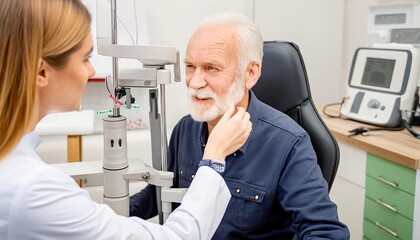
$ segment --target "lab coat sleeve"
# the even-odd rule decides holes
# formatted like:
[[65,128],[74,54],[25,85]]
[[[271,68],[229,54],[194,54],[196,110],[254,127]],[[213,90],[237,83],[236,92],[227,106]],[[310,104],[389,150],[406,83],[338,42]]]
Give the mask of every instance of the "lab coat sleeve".
[[213,235],[221,221],[231,197],[229,190],[221,176],[212,169],[208,167],[200,167],[186,195],[183,199],[181,206],[176,209],[169,217],[165,225],[174,230],[179,229],[187,229],[191,226],[195,226],[199,231],[196,237],[191,238],[191,233],[177,231],[179,236],[183,239],[210,239]]
[[21,184],[15,197],[9,226],[9,239],[211,239],[222,218],[230,198],[230,193],[224,181],[219,174],[207,167],[201,167],[198,172],[180,207],[173,212],[163,226],[145,221],[135,217],[129,218],[117,215],[108,206],[96,203],[92,201],[86,191],[79,188],[72,179],[60,172],[51,170],[34,173],[26,179],[26,184]]

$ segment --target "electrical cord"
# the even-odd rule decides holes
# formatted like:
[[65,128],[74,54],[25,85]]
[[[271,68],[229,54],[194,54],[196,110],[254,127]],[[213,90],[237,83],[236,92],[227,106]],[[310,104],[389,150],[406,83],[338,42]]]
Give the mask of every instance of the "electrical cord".
[[388,127],[380,127],[376,128],[364,127],[360,127],[353,129],[348,132],[351,134],[347,135],[349,137],[357,135],[368,136],[368,132],[371,131],[400,131],[404,129],[405,127],[402,123],[400,126],[392,128]]
[[412,108],[412,110],[409,116],[408,121],[402,119],[402,125],[406,128],[409,133],[415,137],[415,138],[420,139],[420,133],[417,133],[412,127],[413,122],[415,118],[415,114],[418,106],[420,106],[420,98],[418,93],[419,91],[419,87],[416,88],[416,93],[414,97],[414,102]]
[[[334,103],[328,104],[323,107],[323,114],[324,114],[329,117],[332,118],[342,118],[341,114],[341,110],[342,106],[347,99],[347,97],[343,97],[342,101],[339,103]],[[326,110],[327,108],[333,106],[337,106],[335,105],[339,105],[339,114],[337,115],[332,115],[327,113]]]
[[[342,103],[330,103],[332,104],[328,104],[323,107],[323,114],[331,118],[341,118],[341,109]],[[333,106],[337,106],[335,105],[340,105],[340,108],[339,115],[332,115],[327,113],[326,110],[327,108]]]
[[420,139],[420,133],[418,133],[415,131],[413,129],[410,125],[406,120],[402,120],[402,125],[403,123],[404,128],[406,128],[409,133],[415,137],[415,138]]

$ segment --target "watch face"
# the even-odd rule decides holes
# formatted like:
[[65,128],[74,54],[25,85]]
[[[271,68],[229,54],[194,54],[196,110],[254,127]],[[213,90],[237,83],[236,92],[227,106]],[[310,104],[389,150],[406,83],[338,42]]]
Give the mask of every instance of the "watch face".
[[219,163],[215,162],[212,162],[211,165],[212,168],[218,172],[222,173],[223,171],[224,173],[224,168],[225,168],[224,164]]

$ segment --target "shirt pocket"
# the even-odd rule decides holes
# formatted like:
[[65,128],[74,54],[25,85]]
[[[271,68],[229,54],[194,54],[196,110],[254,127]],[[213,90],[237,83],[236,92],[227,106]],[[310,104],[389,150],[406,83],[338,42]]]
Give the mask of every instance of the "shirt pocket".
[[198,169],[198,166],[191,166],[187,164],[181,164],[179,170],[178,168],[179,184],[178,188],[188,188],[192,182]]
[[266,188],[255,184],[248,183],[244,181],[230,178],[226,178],[225,180],[231,193],[232,197],[227,210],[231,213],[225,215],[226,221],[230,222],[230,224],[239,228],[244,231],[250,231],[261,226],[264,221],[264,201],[267,190]]

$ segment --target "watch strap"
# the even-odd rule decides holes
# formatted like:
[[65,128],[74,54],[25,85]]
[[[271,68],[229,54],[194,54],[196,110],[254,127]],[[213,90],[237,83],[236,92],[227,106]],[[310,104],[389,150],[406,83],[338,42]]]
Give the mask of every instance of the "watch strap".
[[222,174],[224,172],[225,168],[225,160],[216,160],[208,159],[204,159],[200,161],[199,166],[207,166],[213,169],[220,174]]

